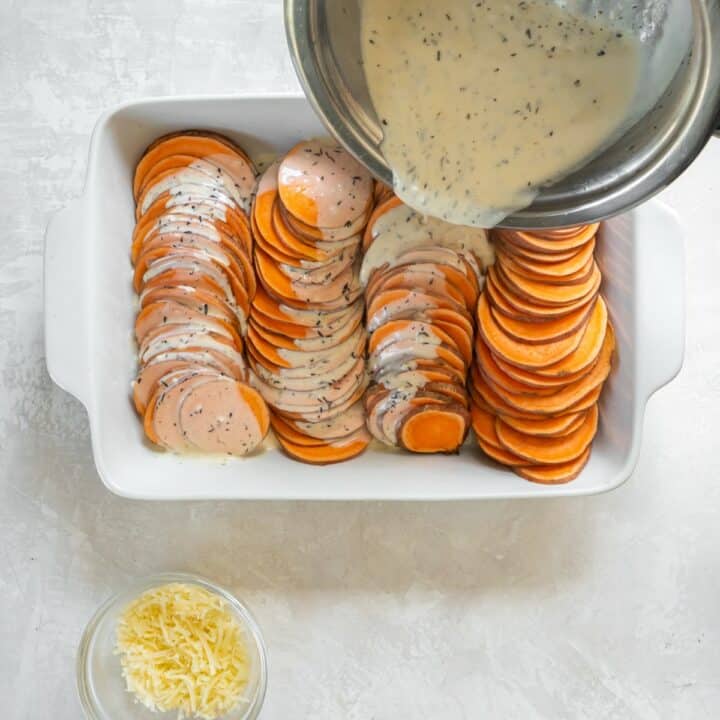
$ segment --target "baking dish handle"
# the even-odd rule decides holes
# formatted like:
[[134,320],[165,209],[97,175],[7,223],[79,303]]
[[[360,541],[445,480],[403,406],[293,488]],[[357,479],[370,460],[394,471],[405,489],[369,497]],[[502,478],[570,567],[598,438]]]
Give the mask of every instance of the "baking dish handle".
[[643,270],[637,275],[638,341],[638,383],[644,400],[673,379],[679,372],[683,363],[685,344],[686,294],[686,274],[683,232],[674,212],[666,207],[662,208],[668,213],[667,222],[657,227],[655,232],[644,235],[637,249],[637,266]]
[[88,248],[84,247],[86,236],[84,229],[85,217],[83,198],[78,198],[52,217],[46,230],[44,261],[44,300],[46,365],[52,380],[87,406],[89,398],[89,379],[88,375],[89,343],[88,293],[86,286],[89,280],[87,271]]

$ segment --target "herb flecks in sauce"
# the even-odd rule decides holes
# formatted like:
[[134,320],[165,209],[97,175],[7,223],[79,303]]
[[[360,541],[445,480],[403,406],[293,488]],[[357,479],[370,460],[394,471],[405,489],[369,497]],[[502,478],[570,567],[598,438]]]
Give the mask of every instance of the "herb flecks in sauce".
[[491,227],[508,214],[530,204],[541,186],[568,173],[601,149],[626,119],[639,76],[639,52],[634,40],[597,20],[572,15],[547,0],[490,0],[470,4],[464,0],[363,0],[362,41],[368,86],[385,134],[382,150],[394,173],[396,194],[418,211],[456,223]]

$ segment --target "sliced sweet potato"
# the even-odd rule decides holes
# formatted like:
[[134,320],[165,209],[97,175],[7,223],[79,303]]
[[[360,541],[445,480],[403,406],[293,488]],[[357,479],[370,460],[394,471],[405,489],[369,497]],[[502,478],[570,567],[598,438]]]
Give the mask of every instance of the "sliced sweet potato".
[[482,374],[493,388],[500,387],[512,393],[521,395],[544,396],[550,395],[557,392],[557,387],[537,387],[521,382],[505,372],[498,364],[499,363],[479,334],[475,344],[477,366]]
[[459,351],[455,345],[452,337],[436,326],[421,320],[404,320],[392,320],[381,326],[370,335],[368,350],[371,353],[381,352],[387,345],[400,340],[413,340],[423,344],[439,345],[444,344]]
[[574,302],[561,305],[547,305],[534,300],[529,300],[510,289],[495,266],[491,266],[488,271],[488,281],[486,285],[488,296],[493,298],[494,305],[504,312],[504,307],[495,300],[501,296],[505,307],[511,307],[519,319],[533,320],[533,318],[545,320],[566,315],[584,306],[593,299],[601,282],[598,277],[597,286],[594,291]]
[[547,377],[534,372],[521,369],[507,363],[501,358],[493,355],[493,359],[498,368],[506,375],[526,386],[533,388],[533,390],[545,390],[550,389],[554,390],[563,387],[572,382],[579,380],[587,374],[592,368],[595,363],[592,363],[586,368],[576,373],[555,377]]
[[207,159],[194,157],[182,154],[168,156],[154,165],[149,171],[137,193],[138,198],[142,197],[145,190],[156,182],[170,173],[175,173],[182,177],[186,170],[198,171],[208,176],[217,188],[231,197],[239,209],[246,206],[252,193],[254,185],[254,174],[246,169],[243,173],[245,177],[241,178],[223,167],[223,159],[227,165],[232,165],[233,160],[238,160],[227,153],[223,158],[216,158],[221,162],[211,162]]
[[593,301],[564,316],[543,321],[536,320],[531,322],[510,317],[504,313],[496,309],[490,300],[492,316],[496,323],[505,334],[516,341],[528,344],[541,344],[561,340],[575,333],[588,318],[593,306]]
[[557,285],[528,279],[501,265],[497,269],[507,286],[520,297],[531,303],[539,303],[552,306],[566,306],[585,301],[599,290],[601,275],[598,267],[594,262],[590,275],[584,280],[575,284]]
[[175,376],[170,382],[161,383],[151,397],[144,414],[144,427],[147,437],[154,443],[174,452],[181,453],[194,449],[192,442],[187,439],[181,427],[179,418],[180,408],[185,398],[194,386],[203,384],[214,379],[211,374],[204,372],[198,373],[193,369]]
[[[513,276],[518,276],[534,282],[550,285],[562,286],[567,285],[579,285],[587,281],[590,277],[592,273],[594,265],[594,259],[591,255],[587,262],[575,271],[564,275],[557,273],[540,273],[535,270],[531,270],[515,260],[510,254],[498,253],[497,258],[497,262],[502,269]],[[547,267],[554,267],[551,263]]]
[[377,221],[381,217],[386,213],[395,208],[404,205],[400,199],[393,195],[376,206],[371,215],[367,223],[363,236],[363,250],[367,251],[375,237],[374,232]]
[[364,167],[340,146],[333,141],[321,138],[300,143],[289,151],[278,166],[278,191],[283,204],[291,214],[303,222],[316,227],[339,228],[351,223],[366,212],[372,201],[373,179]]
[[592,447],[588,447],[580,456],[573,460],[563,463],[547,465],[534,465],[519,467],[515,468],[515,472],[526,480],[542,484],[561,484],[569,482],[576,479],[587,463],[589,459]]
[[134,405],[136,410],[141,417],[144,415],[150,401],[163,379],[173,373],[184,372],[203,366],[187,360],[165,360],[167,361],[153,363],[142,368],[132,384]]
[[[513,253],[512,246],[503,245],[501,249],[505,259],[509,255],[513,262],[525,270],[543,276],[563,278],[571,276],[581,270],[594,257],[595,243],[594,237],[578,250],[562,256],[541,254],[542,255],[529,256],[522,253]],[[508,253],[504,252],[507,247],[511,251]]]
[[319,248],[328,251],[336,251],[349,242],[358,242],[372,210],[370,205],[364,213],[350,223],[337,228],[317,227],[306,224],[291,214],[281,203],[280,210],[287,226],[293,233],[305,239]]
[[503,465],[515,468],[521,467],[528,464],[526,461],[501,447],[497,447],[478,438],[478,444],[482,451],[493,460]]
[[488,383],[486,379],[480,375],[474,366],[471,372],[471,383],[469,387],[472,395],[476,393],[482,400],[485,405],[489,406],[496,415],[505,416],[511,416],[526,419],[533,419],[538,416],[518,410],[507,404],[495,391]]
[[415,408],[408,413],[404,418],[398,433],[398,441],[400,446],[407,450],[417,453],[456,453],[465,440],[471,419],[467,411],[461,404],[451,404],[436,406],[431,405]]
[[136,341],[141,344],[147,335],[159,327],[172,325],[193,323],[197,324],[202,323],[209,329],[228,338],[238,347],[244,346],[242,340],[234,325],[220,318],[216,318],[201,313],[189,307],[173,301],[165,301],[146,305],[136,317],[135,330]]
[[501,419],[496,420],[496,430],[498,438],[503,448],[531,463],[541,465],[563,463],[569,462],[581,456],[591,443],[597,430],[598,414],[597,406],[593,405],[587,414],[581,426],[576,430],[566,435],[554,438],[536,437],[518,431],[508,425]]
[[362,396],[368,383],[364,381],[358,387],[355,392],[348,397],[345,401],[331,406],[321,405],[316,408],[310,409],[304,409],[297,411],[278,411],[283,417],[299,421],[314,423],[326,422],[332,419],[340,416],[356,403]]
[[298,254],[310,260],[319,261],[326,261],[330,258],[327,252],[320,249],[316,246],[304,241],[293,233],[293,232],[287,225],[280,210],[280,203],[276,197],[272,210],[271,220],[276,236],[291,253]]
[[227,377],[193,386],[185,396],[179,411],[179,422],[183,435],[194,447],[203,452],[245,455],[257,449],[269,430],[270,417],[267,405],[258,392],[248,385]]
[[325,441],[344,438],[356,431],[365,427],[365,414],[362,402],[357,402],[339,416],[319,423],[311,423],[298,420],[283,419],[287,424],[303,435]]
[[271,425],[277,437],[281,437],[291,443],[302,446],[309,447],[321,447],[327,444],[326,440],[315,438],[302,433],[295,429],[292,425],[277,414],[271,414]]
[[511,364],[530,370],[548,366],[560,361],[572,353],[580,344],[586,331],[603,332],[607,315],[603,316],[604,304],[598,303],[593,310],[589,319],[570,335],[552,342],[532,345],[514,340],[502,330],[493,317],[485,293],[479,298],[477,315],[479,332],[493,352]]
[[451,298],[428,295],[420,292],[401,289],[379,292],[367,307],[366,313],[368,330],[373,331],[382,324],[395,317],[407,317],[407,312],[412,316],[416,313],[421,313],[430,309],[441,308],[451,310],[462,314],[466,313],[464,306]]
[[495,425],[496,415],[492,412],[472,402],[470,409],[471,417],[471,424],[477,439],[498,448],[502,447],[496,432]]
[[416,409],[432,405],[437,407],[447,405],[447,397],[439,394],[426,392],[424,390],[407,392],[399,390],[390,390],[380,401],[368,406],[368,427],[373,435],[382,442],[391,446],[398,446],[398,434],[407,415]]
[[[417,291],[425,294],[443,297],[450,297],[457,302],[467,306],[466,300],[462,292],[454,287],[441,273],[416,270],[415,265],[408,268],[404,266],[383,273],[374,273],[365,289],[366,302],[370,304],[378,292],[399,289]],[[473,303],[469,309],[473,308],[477,298],[475,294]]]
[[371,438],[365,429],[361,428],[344,439],[337,440],[323,445],[315,446],[301,445],[293,442],[278,434],[278,439],[285,452],[292,458],[299,461],[315,465],[326,465],[346,461],[358,456],[367,449]]
[[570,229],[566,232],[545,233],[544,238],[542,233],[504,230],[498,232],[503,241],[538,253],[555,254],[578,249],[596,235],[599,223]]
[[546,378],[566,378],[580,374],[596,362],[605,340],[608,324],[607,309],[603,298],[599,295],[596,306],[602,308],[602,312],[592,314],[586,331],[579,346],[569,355],[555,364],[536,369],[537,374]]
[[555,393],[540,395],[519,394],[509,391],[498,385],[492,388],[507,403],[513,407],[524,412],[550,416],[564,413],[581,402],[593,391],[604,383],[610,371],[612,354],[615,346],[614,336],[611,329],[606,335],[598,360],[591,371],[581,379],[562,388],[558,388]]
[[584,420],[586,411],[577,412],[548,417],[540,417],[534,420],[526,420],[507,416],[503,417],[503,421],[511,427],[520,432],[538,437],[553,437],[562,436],[574,431],[580,427]]
[[[544,264],[561,263],[572,259],[580,252],[584,250],[585,246],[560,253],[551,254],[534,252],[524,248],[509,243],[503,242],[496,234],[495,240],[497,250],[506,255],[510,255],[517,260],[527,261],[534,264]],[[595,242],[593,237],[586,245]]]
[[146,183],[147,176],[156,165],[175,155],[182,155],[205,159],[228,172],[232,177],[234,185],[239,191],[247,204],[254,188],[255,169],[244,150],[224,136],[214,133],[202,131],[185,131],[160,138],[147,149],[136,168],[133,185],[135,199],[140,195],[140,190]]
[[173,287],[157,287],[145,290],[140,297],[141,308],[145,308],[153,303],[170,301],[185,305],[201,314],[222,319],[237,328],[238,324],[238,318],[232,307],[223,300],[218,299],[216,295],[190,286],[175,286]]

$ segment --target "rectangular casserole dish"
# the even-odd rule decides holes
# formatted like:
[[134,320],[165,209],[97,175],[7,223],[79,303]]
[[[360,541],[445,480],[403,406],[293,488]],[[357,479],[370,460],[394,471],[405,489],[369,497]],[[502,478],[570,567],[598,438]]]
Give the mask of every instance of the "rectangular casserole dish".
[[95,463],[105,486],[121,496],[144,499],[329,499],[440,500],[543,497],[585,495],[614,489],[630,476],[638,456],[645,404],[650,395],[673,378],[682,365],[684,345],[684,251],[680,227],[674,213],[656,200],[604,224],[596,255],[604,274],[603,289],[617,333],[618,351],[613,371],[601,399],[601,426],[589,463],[578,479],[568,485],[542,486],[529,483],[486,459],[470,439],[460,456],[417,456],[374,448],[349,463],[321,467],[304,465],[287,459],[270,441],[265,452],[249,458],[224,460],[178,456],[155,450],[147,443],[128,394],[136,360],[132,330],[138,303],[131,285],[129,247],[134,221],[131,182],[134,166],[148,143],[164,133],[187,128],[215,129],[235,139],[256,157],[286,150],[300,139],[325,133],[304,96],[263,96],[251,97],[193,97],[144,100],[119,106],[100,117],[91,140],[88,172],[83,195],[57,214],[48,227],[45,252],[45,327],[47,364],[52,380],[83,403],[88,412]]

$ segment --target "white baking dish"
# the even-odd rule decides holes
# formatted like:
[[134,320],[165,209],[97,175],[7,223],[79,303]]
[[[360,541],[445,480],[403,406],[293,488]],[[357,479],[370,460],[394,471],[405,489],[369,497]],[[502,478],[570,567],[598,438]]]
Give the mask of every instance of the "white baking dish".
[[305,99],[297,96],[263,96],[259,97],[177,98],[139,101],[116,108],[101,117],[92,136],[85,193],[56,216],[47,230],[45,257],[46,362],[53,381],[84,403],[89,416],[94,457],[101,478],[112,492],[128,497],[152,499],[230,498],[245,499],[475,499],[584,495],[614,489],[630,475],[638,457],[645,404],[650,395],[673,378],[681,367],[684,347],[684,253],[680,227],[672,211],[654,201],[607,223],[598,246],[598,258],[604,272],[604,289],[619,341],[617,362],[602,397],[600,431],[588,466],[577,480],[567,485],[545,487],[526,482],[484,458],[471,441],[459,456],[419,456],[372,449],[359,458],[341,465],[314,467],[291,461],[273,446],[252,458],[219,460],[198,457],[184,458],[155,450],[147,444],[129,397],[130,382],[136,369],[132,329],[137,305],[131,284],[129,245],[133,225],[132,172],[143,149],[160,134],[185,128],[210,128],[230,135],[255,154],[287,150],[296,140],[324,132]]

